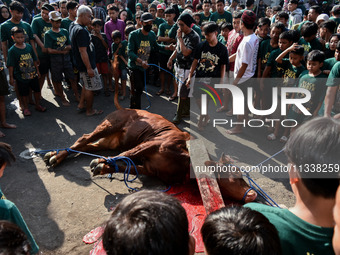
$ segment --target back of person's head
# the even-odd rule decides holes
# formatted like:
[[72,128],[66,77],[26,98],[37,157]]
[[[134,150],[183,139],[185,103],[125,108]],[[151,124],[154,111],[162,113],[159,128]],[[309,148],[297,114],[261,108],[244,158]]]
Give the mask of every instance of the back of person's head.
[[118,38],[121,38],[122,36],[120,31],[118,30],[114,30],[111,35],[112,39],[114,40]]
[[219,27],[215,22],[211,21],[212,22],[209,22],[203,26],[203,30],[205,34],[209,34],[214,32],[218,32],[219,28]]
[[281,33],[279,37],[279,39],[285,39],[289,41],[289,42],[293,42],[293,38],[292,33],[288,32],[290,31],[286,31],[282,33]]
[[259,19],[258,23],[258,27],[261,27],[266,25],[270,26],[271,24],[271,22],[269,18],[263,17]]
[[316,61],[320,63],[323,63],[325,59],[325,55],[324,52],[323,52],[319,50],[314,50],[310,52],[309,52],[307,56],[307,61]]
[[313,22],[309,22],[311,21],[304,23],[301,28],[301,36],[306,37],[307,37],[307,38],[317,34],[318,28],[317,24]]
[[103,26],[103,21],[100,19],[94,18],[96,19],[93,19],[91,23],[92,25],[93,26],[97,26],[95,25],[102,26]]
[[124,31],[125,35],[129,35],[132,31],[136,30],[135,26],[133,25],[127,25]]
[[245,10],[242,15],[241,18],[241,20],[245,28],[249,30],[254,28],[256,24],[255,23],[256,19],[256,15],[253,11],[247,10]]
[[202,238],[208,255],[277,255],[281,254],[281,249],[279,237],[276,229],[263,214],[245,207],[226,207],[211,213],[206,219],[201,229]]
[[196,5],[196,10],[197,12],[201,12],[203,9],[202,3],[201,5],[200,3]]
[[18,1],[14,1],[10,3],[9,8],[12,11],[18,11],[19,13],[23,13],[25,9],[24,8],[23,4]]
[[161,192],[144,190],[130,195],[124,198],[115,209],[107,223],[102,237],[104,248],[108,255],[124,255],[128,254],[141,255],[149,254],[150,255],[156,254],[169,255],[189,255],[189,243],[188,222],[185,210],[177,199]]
[[4,220],[0,220],[0,254],[3,255],[28,255],[30,254],[30,250],[31,248],[28,240],[25,234],[18,226],[13,223]]
[[282,7],[280,6],[275,6],[272,8],[274,12],[280,12],[282,9]]
[[246,7],[252,7],[250,6],[254,5],[254,0],[247,0],[246,3]]
[[[339,155],[340,149],[340,122],[332,118],[321,117],[313,119],[300,126],[290,137],[285,147],[285,152],[290,163],[296,166],[298,175],[300,176],[302,182],[309,192],[315,196],[320,196],[324,198],[334,198],[339,184],[339,179],[338,172],[334,171],[336,166],[340,166],[340,159]],[[327,172],[320,171],[312,171],[313,166],[316,170],[320,167]],[[311,51],[308,55],[312,54],[313,56],[315,51]]]
[[119,8],[116,6],[112,4],[112,5],[109,6],[108,11],[111,10],[112,11],[119,12]]
[[242,16],[242,12],[240,11],[234,11],[233,14],[233,19],[240,19]]
[[[0,142],[0,167],[2,167],[2,165],[6,163],[8,165],[12,164],[11,163],[11,161],[15,161],[15,157],[12,151],[12,149],[10,145],[6,143]],[[11,33],[13,29],[16,30],[22,30],[22,34],[23,32],[22,28],[16,27],[15,27],[11,29]]]
[[233,27],[231,23],[227,22],[222,22],[219,26],[221,31],[225,30],[223,29],[228,29],[229,31],[233,30]]
[[336,22],[333,20],[327,20],[329,21],[325,21],[320,24],[319,28],[326,28],[330,33],[334,33],[334,32],[336,28]]
[[288,13],[284,11],[281,11],[276,15],[280,18],[285,18],[283,19],[288,20],[289,18],[289,14]]
[[285,25],[281,22],[276,22],[271,24],[271,29],[275,28],[274,27],[281,30],[281,33],[285,31]]
[[303,46],[298,45],[298,46],[295,47],[294,50],[293,50],[289,53],[297,54],[295,55],[303,56],[304,54],[304,50]]
[[71,2],[67,2],[66,7],[66,8],[68,11],[71,10],[75,9],[78,5],[79,4],[75,1],[69,1]]
[[293,42],[296,43],[300,40],[300,32],[296,30],[289,30],[288,32],[290,33],[293,39]]

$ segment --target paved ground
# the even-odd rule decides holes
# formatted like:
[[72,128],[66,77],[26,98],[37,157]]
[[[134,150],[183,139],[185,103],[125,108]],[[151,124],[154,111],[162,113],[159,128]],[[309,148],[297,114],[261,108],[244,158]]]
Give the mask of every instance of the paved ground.
[[[0,182],[3,191],[9,199],[16,203],[41,248],[42,254],[87,254],[92,247],[82,243],[82,237],[88,232],[105,221],[108,217],[112,208],[129,192],[124,184],[122,174],[117,174],[112,182],[104,177],[96,177],[92,178],[89,169],[89,164],[92,158],[85,156],[79,156],[66,161],[56,169],[47,169],[41,158],[27,159],[21,158],[19,154],[29,148],[51,149],[68,147],[81,135],[92,131],[108,113],[115,110],[113,102],[113,94],[109,97],[104,97],[103,93],[95,97],[95,108],[104,110],[104,114],[99,116],[87,117],[76,112],[76,104],[68,91],[68,96],[71,101],[71,107],[62,107],[59,99],[54,97],[51,90],[46,86],[43,91],[43,96],[46,100],[42,103],[48,108],[46,113],[35,112],[32,106],[32,116],[24,117],[18,109],[13,95],[7,98],[7,122],[16,124],[18,128],[14,130],[1,130],[7,135],[0,140],[11,144],[18,160],[11,166],[7,168],[3,177]],[[199,133],[195,124],[190,125],[188,120],[179,127],[205,140],[207,148],[212,158],[216,160],[222,152],[227,153],[242,164],[255,165],[281,149],[283,145],[278,142],[270,142],[266,140],[267,131],[265,127],[254,130],[246,130],[244,134],[237,136],[226,135],[224,125],[214,129],[211,124],[205,131]],[[294,203],[287,178],[278,179],[273,176],[269,178],[257,175],[256,182],[278,203],[290,206]],[[166,97],[153,96],[160,88],[148,86],[152,105],[149,111],[161,114],[171,121],[176,110],[176,104],[168,101]],[[156,180],[148,178],[140,178],[130,186],[157,189],[165,189],[164,185]],[[272,161],[267,162],[273,164],[286,164],[286,158],[282,152]],[[101,152],[101,155],[115,155],[114,152]],[[128,107],[128,100],[121,102],[123,107]],[[145,95],[143,97],[144,106],[148,105]],[[221,113],[215,116],[224,118],[225,114]]]

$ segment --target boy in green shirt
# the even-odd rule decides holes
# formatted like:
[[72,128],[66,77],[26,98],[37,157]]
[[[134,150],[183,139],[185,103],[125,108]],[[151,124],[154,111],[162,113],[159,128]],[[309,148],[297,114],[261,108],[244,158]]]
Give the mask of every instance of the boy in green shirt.
[[323,51],[323,46],[320,42],[316,36],[318,31],[318,26],[316,23],[310,22],[306,22],[301,28],[301,36],[302,36],[298,42],[298,44],[303,46],[305,50],[304,56],[306,57],[309,52],[313,50],[318,50]]
[[225,2],[224,0],[217,0],[216,5],[216,7],[217,11],[212,14],[210,18],[210,21],[214,21],[218,25],[223,22],[231,23],[232,25],[232,15],[228,12],[224,10]]
[[79,4],[78,3],[74,1],[71,1],[66,4],[66,8],[68,12],[69,16],[65,18],[62,19],[61,24],[61,28],[63,28],[67,30],[69,33],[69,28],[71,23],[75,21],[77,16],[77,9]]
[[38,68],[37,62],[37,58],[31,46],[25,43],[25,37],[23,29],[18,27],[14,27],[11,31],[15,44],[11,48],[8,53],[7,67],[9,68],[10,83],[13,87],[16,84],[18,88],[19,94],[22,98],[23,108],[23,112],[24,116],[29,116],[32,114],[28,108],[28,97],[30,88],[34,91],[35,105],[36,110],[42,112],[46,111],[47,109],[39,104],[41,96],[40,89],[38,82],[38,78],[40,75]]
[[200,19],[200,23],[199,25],[201,26],[203,22],[209,21],[211,16],[212,15],[210,11],[211,5],[211,0],[204,0],[203,3],[203,12],[199,15],[201,15]]

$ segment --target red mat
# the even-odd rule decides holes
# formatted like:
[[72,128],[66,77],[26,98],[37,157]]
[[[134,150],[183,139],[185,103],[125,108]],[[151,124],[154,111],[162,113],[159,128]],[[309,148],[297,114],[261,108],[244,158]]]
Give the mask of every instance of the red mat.
[[[200,230],[204,222],[206,215],[205,209],[199,192],[198,187],[192,184],[181,185],[173,186],[167,193],[174,196],[181,201],[182,205],[186,211],[189,223],[189,232],[195,239],[196,243],[195,252],[199,253],[204,251],[204,247],[202,239],[200,234]],[[90,252],[91,255],[107,255],[102,245],[101,236],[103,232],[103,226],[94,229],[86,235],[84,236],[83,241],[87,244],[95,244],[94,248]]]

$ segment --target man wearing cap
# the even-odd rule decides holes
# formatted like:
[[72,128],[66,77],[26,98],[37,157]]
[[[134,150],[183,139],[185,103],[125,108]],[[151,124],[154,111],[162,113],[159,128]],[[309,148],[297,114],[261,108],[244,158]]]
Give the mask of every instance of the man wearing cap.
[[44,46],[47,50],[50,58],[51,68],[52,82],[54,83],[56,91],[54,92],[61,97],[62,103],[65,106],[70,106],[69,102],[65,98],[62,87],[63,73],[65,76],[65,78],[69,80],[77,100],[79,102],[80,98],[74,76],[73,69],[69,52],[70,52],[71,48],[68,31],[66,29],[60,28],[62,18],[60,13],[55,11],[49,12],[49,18],[52,25],[52,29],[46,32],[45,35]]
[[[252,82],[251,78],[254,76],[256,68],[258,51],[259,45],[259,41],[258,37],[254,34],[253,30],[255,25],[256,15],[253,11],[245,10],[242,15],[241,20],[241,29],[243,33],[244,37],[237,50],[236,54],[232,55],[229,59],[230,62],[235,62],[234,71],[234,78],[233,85],[239,87],[243,92],[245,98],[247,98],[247,88],[252,86]],[[242,133],[242,124],[237,124],[231,129],[226,131],[229,134],[237,134]],[[244,115],[237,115],[237,122],[240,123],[245,122],[245,119],[248,114],[248,109],[245,103],[244,111]]]
[[44,4],[41,9],[41,17],[39,18],[34,19],[31,26],[32,26],[33,34],[34,34],[37,45],[37,50],[38,56],[40,63],[39,67],[39,71],[41,75],[39,79],[39,84],[41,91],[47,74],[50,68],[50,63],[49,56],[47,52],[47,50],[44,46],[44,36],[47,31],[51,29],[52,25],[50,22],[49,17],[49,12],[54,11],[54,7],[49,4]]
[[179,27],[177,31],[177,42],[176,49],[171,56],[168,62],[168,68],[171,69],[173,68],[173,60],[176,58],[175,70],[177,79],[179,80],[178,87],[178,105],[176,115],[174,119],[173,118],[173,123],[177,124],[181,122],[182,117],[189,114],[190,107],[189,96],[190,88],[184,85],[185,81],[188,77],[190,72],[191,65],[194,59],[194,54],[193,52],[200,42],[200,36],[191,28],[191,24],[195,22],[190,14],[183,12],[179,17],[177,22]]
[[157,5],[157,10],[156,17],[159,18],[164,19],[164,14],[166,7],[165,3],[162,3]]
[[145,70],[149,67],[148,63],[151,51],[153,50],[158,51],[161,49],[168,49],[173,50],[173,45],[168,46],[160,45],[156,42],[156,36],[152,30],[153,16],[147,12],[142,14],[141,20],[143,27],[134,31],[130,33],[129,37],[128,48],[128,66],[131,71],[131,94],[130,109],[141,109],[141,96],[143,92],[145,77]]
[[289,18],[288,24],[288,28],[291,29],[294,25],[299,23],[301,22],[303,18],[303,14],[301,9],[299,8],[297,8],[299,3],[298,0],[290,0],[288,4]]

